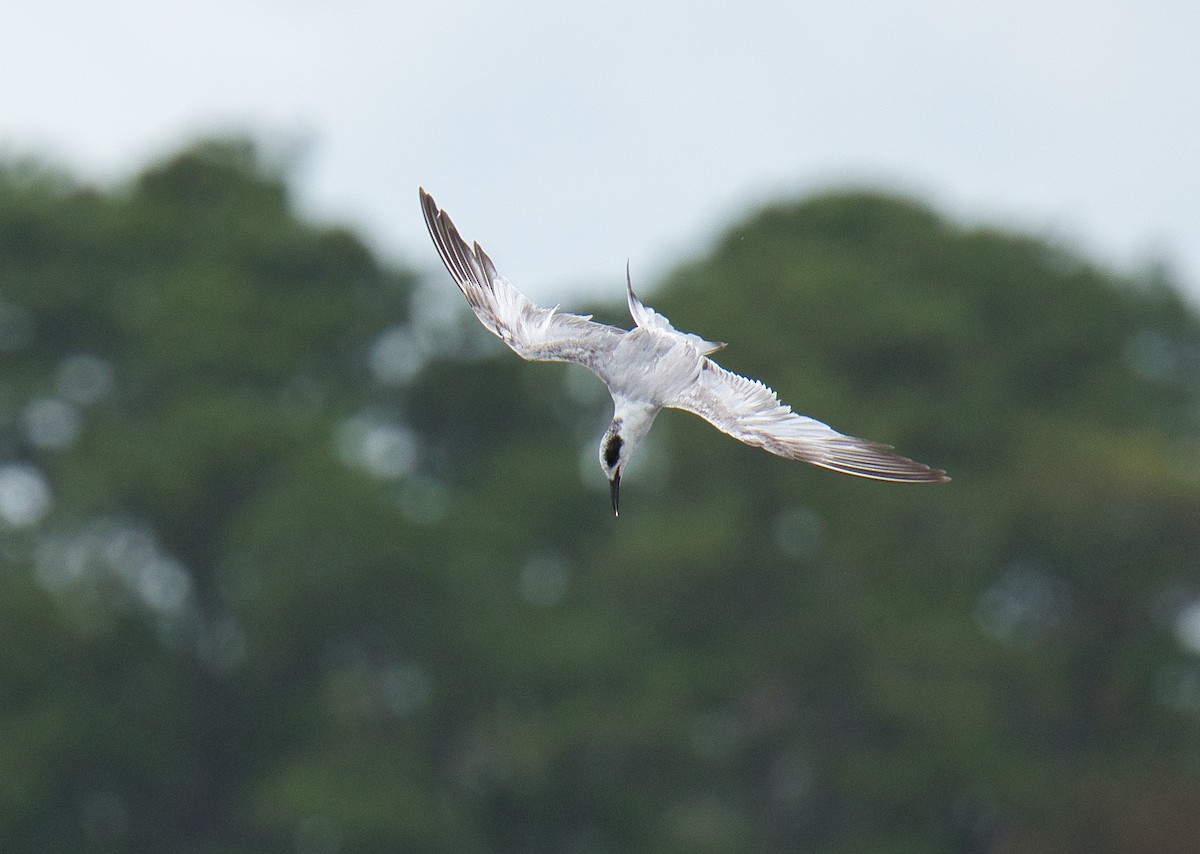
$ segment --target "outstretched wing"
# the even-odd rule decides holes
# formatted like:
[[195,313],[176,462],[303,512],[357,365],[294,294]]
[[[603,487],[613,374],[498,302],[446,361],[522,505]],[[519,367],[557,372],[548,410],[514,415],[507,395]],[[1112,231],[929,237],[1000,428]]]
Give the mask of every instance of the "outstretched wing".
[[890,453],[889,446],[841,434],[824,423],[796,413],[779,401],[775,392],[762,383],[728,371],[706,358],[697,381],[675,400],[668,402],[666,406],[691,412],[703,418],[722,431],[749,445],[760,447],[782,457],[803,461],[832,470],[860,477],[899,482],[948,482],[945,472]]
[[589,316],[576,315],[538,307],[497,271],[492,261],[477,242],[472,247],[463,239],[445,211],[439,209],[431,196],[421,187],[420,198],[425,221],[441,259],[482,324],[524,359],[542,361],[565,361],[584,365],[607,381],[603,367],[625,331],[592,321]]

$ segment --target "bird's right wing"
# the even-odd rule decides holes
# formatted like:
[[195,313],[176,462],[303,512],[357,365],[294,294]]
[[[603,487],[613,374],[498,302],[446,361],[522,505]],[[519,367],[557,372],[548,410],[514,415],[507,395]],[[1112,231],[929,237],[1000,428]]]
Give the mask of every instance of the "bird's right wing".
[[889,452],[890,446],[841,434],[822,422],[796,413],[779,401],[775,392],[765,385],[722,368],[710,359],[705,359],[697,381],[676,399],[666,402],[666,406],[691,412],[705,419],[722,431],[747,444],[759,447],[779,456],[801,461],[851,475],[879,480],[905,482],[945,482],[949,480],[944,472]]
[[604,371],[607,358],[625,333],[620,329],[592,321],[589,317],[539,308],[498,272],[491,260],[477,242],[472,247],[463,239],[445,211],[438,208],[432,197],[422,188],[420,192],[421,206],[430,235],[444,264],[482,324],[524,359],[540,361],[565,361],[583,365],[607,381]]

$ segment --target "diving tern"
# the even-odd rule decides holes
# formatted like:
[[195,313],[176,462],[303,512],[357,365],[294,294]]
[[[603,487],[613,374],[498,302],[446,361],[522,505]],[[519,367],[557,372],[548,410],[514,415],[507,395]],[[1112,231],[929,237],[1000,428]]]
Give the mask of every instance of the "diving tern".
[[614,414],[599,446],[599,463],[609,482],[614,513],[618,512],[620,481],[627,465],[663,407],[691,412],[742,442],[784,457],[859,477],[906,483],[942,483],[950,481],[945,472],[888,452],[891,446],[842,434],[822,422],[792,411],[762,382],[725,370],[708,356],[725,345],[677,331],[663,315],[644,305],[634,293],[627,264],[627,302],[635,327],[629,331],[592,321],[590,317],[537,307],[500,273],[477,241],[473,246],[464,240],[447,214],[422,187],[419,192],[425,222],[441,259],[481,323],[521,357],[528,360],[569,362],[585,366],[606,384],[614,403]]

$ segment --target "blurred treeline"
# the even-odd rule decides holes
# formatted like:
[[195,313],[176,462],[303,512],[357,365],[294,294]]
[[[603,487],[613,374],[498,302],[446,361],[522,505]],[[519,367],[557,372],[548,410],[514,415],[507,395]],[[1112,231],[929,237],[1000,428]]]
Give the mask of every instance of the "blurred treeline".
[[[594,447],[610,410],[601,383],[577,367],[523,363],[477,326],[431,251],[405,270],[386,266],[352,233],[299,218],[284,169],[243,140],[201,142],[113,189],[96,190],[40,165],[10,160],[0,175],[0,851],[44,852],[736,852],[1151,852],[1200,850],[1200,321],[1163,272],[1119,276],[1040,239],[952,223],[915,201],[867,193],[831,194],[763,209],[642,294],[680,327],[733,344],[718,357],[729,368],[765,379],[800,410],[951,471],[948,487],[897,486],[833,475],[744,447],[682,412],[663,415],[625,482],[622,517],[613,519]],[[617,258],[609,301],[596,316],[627,327]]]

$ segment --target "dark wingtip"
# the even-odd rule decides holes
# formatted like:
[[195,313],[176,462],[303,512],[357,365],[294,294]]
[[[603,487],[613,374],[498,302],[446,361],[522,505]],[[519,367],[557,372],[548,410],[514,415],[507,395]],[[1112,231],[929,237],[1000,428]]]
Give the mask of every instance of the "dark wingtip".
[[951,482],[951,477],[942,470],[926,467],[926,470],[914,477],[908,482],[942,484]]
[[952,480],[945,471],[922,465],[924,464],[914,462],[913,465],[921,468],[910,476],[904,478],[903,481],[913,483],[926,483],[941,484],[948,483]]
[[423,187],[419,187],[419,197],[420,203],[426,223],[431,235],[436,243],[437,239],[435,232],[436,222],[439,214],[439,210],[433,198]]

